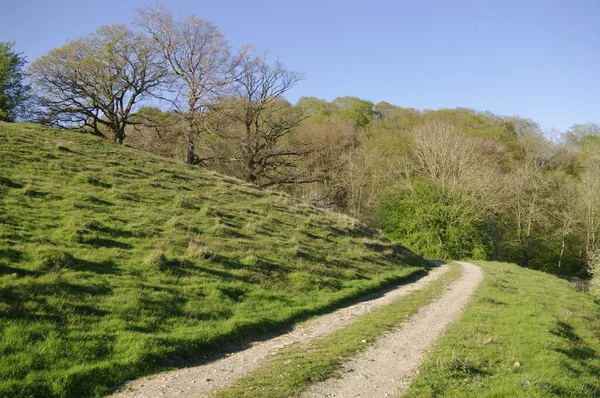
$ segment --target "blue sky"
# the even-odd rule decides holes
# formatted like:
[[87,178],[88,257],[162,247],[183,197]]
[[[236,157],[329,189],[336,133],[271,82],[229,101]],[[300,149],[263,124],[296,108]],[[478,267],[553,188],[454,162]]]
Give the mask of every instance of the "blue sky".
[[[287,95],[293,103],[303,94],[330,100],[338,96],[351,95],[377,102],[383,100],[400,106],[428,109],[466,107],[507,115],[518,115],[531,118],[545,128],[566,129],[575,123],[592,122],[600,123],[600,0],[540,1],[529,0],[481,1],[293,1],[216,1],[181,0],[164,2],[176,15],[194,13],[217,24],[234,47],[248,42],[269,50],[291,68],[305,73],[306,78]],[[130,23],[139,7],[154,4],[154,1],[0,0],[0,41],[16,41],[18,50],[31,61],[67,41],[86,34],[105,24]]]

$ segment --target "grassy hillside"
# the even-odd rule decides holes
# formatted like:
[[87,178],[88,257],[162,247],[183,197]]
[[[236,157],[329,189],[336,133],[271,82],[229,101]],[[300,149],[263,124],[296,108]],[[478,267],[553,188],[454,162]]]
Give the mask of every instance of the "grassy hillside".
[[498,263],[478,263],[484,268],[484,280],[467,306],[464,314],[448,331],[426,359],[406,397],[600,397],[600,303],[590,296],[577,291],[569,282],[541,272],[524,269],[512,264]]
[[80,134],[43,129],[36,125],[0,124],[0,396],[84,396],[100,394],[128,379],[180,363],[213,351],[224,351],[223,344],[246,336],[285,327],[295,321],[326,310],[359,295],[408,278],[423,270],[423,260],[346,217],[300,205],[277,193],[261,191],[238,181]]

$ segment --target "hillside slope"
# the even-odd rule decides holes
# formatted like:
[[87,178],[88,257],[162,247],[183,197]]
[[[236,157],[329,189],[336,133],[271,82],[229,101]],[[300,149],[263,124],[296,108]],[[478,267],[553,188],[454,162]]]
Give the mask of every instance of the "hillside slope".
[[295,321],[329,309],[359,295],[396,283],[422,272],[425,262],[404,248],[388,242],[381,235],[344,216],[304,206],[274,192],[262,191],[239,181],[80,134],[46,129],[38,126],[0,123],[0,396],[86,396],[102,394],[127,379],[195,359],[204,354],[226,351],[223,345],[247,336],[284,328]]
[[600,302],[587,294],[577,291],[570,282],[542,272],[522,268],[514,264],[478,262],[484,272],[484,280],[465,309],[463,315],[448,331],[427,356],[406,397],[596,397],[600,396]]

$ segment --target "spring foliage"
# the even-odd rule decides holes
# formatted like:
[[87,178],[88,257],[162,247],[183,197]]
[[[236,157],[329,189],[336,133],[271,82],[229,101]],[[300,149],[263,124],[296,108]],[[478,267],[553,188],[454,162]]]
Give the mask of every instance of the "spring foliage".
[[26,63],[25,58],[14,50],[14,43],[6,42],[0,42],[0,121],[14,122],[18,115],[20,106],[26,101],[29,88],[25,81],[25,76],[24,67]]

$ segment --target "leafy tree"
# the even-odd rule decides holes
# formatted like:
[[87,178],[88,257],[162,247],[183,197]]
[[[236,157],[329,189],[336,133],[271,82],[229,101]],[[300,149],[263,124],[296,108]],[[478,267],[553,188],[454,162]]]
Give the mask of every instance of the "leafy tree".
[[587,137],[600,137],[600,125],[595,123],[586,123],[584,124],[574,124],[565,134],[567,142],[574,145],[581,145],[585,141]]
[[410,188],[400,189],[386,196],[380,205],[379,214],[379,224],[389,237],[400,242],[412,250],[426,257],[442,259],[486,259],[491,251],[490,229],[485,220],[474,205],[460,196],[458,192],[452,193],[435,184],[422,179],[413,182]]
[[398,107],[389,103],[385,101],[381,101],[374,105],[373,110],[374,113],[377,119],[385,119],[389,114],[391,112]]
[[309,117],[310,117],[312,123],[325,122],[330,118],[335,109],[334,105],[326,100],[313,97],[304,97],[300,97],[295,106],[296,107],[302,110],[303,113]]
[[21,54],[14,52],[14,43],[10,42],[0,42],[0,121],[14,122],[18,115],[19,108],[26,100],[28,96],[29,86],[24,83],[25,76],[24,69],[26,62],[25,58]]
[[135,34],[123,25],[104,26],[87,36],[70,42],[64,46],[51,51],[31,64],[29,70],[38,95],[37,100],[40,106],[40,120],[45,123],[62,127],[87,127],[95,134],[103,136],[100,125],[110,130],[116,143],[122,144],[125,138],[125,128],[132,123],[130,117],[137,103],[159,90],[166,80],[167,76],[155,46],[145,35]]
[[491,140],[496,143],[505,145],[512,149],[516,144],[515,140],[517,137],[516,129],[525,130],[526,126],[525,122],[519,122],[523,126],[516,127],[513,122],[489,113],[478,112],[474,110],[466,108],[430,110],[424,111],[423,115],[426,122],[440,122],[448,125],[452,125],[461,130],[463,134],[473,137],[479,137]]
[[345,119],[354,121],[357,127],[364,127],[370,123],[376,113],[373,111],[374,106],[372,102],[355,97],[346,96],[335,98],[332,102],[336,109],[335,113]]

